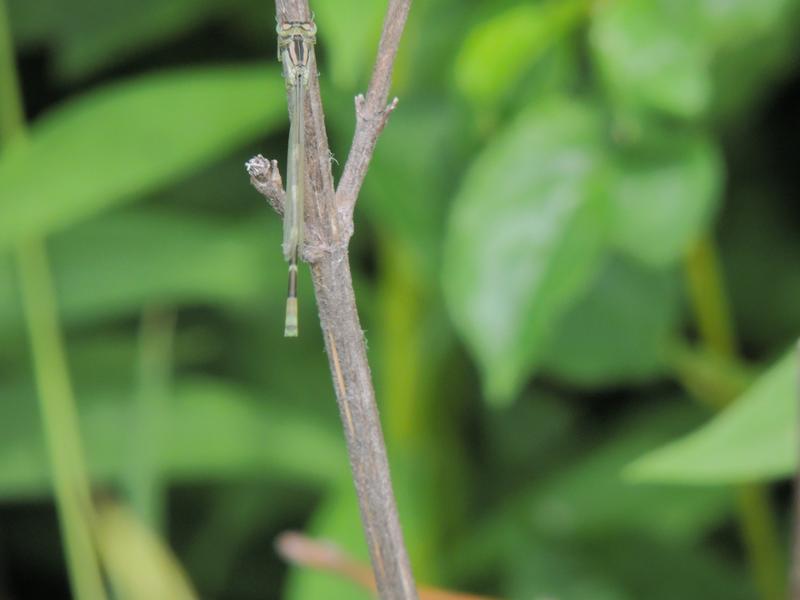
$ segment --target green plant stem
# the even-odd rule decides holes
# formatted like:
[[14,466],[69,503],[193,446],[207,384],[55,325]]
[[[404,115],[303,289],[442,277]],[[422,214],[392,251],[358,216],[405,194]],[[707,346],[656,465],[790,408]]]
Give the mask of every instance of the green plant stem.
[[777,524],[771,507],[767,486],[753,483],[736,486],[737,507],[740,515],[741,533],[747,547],[759,592],[763,598],[771,600],[782,600],[786,598],[786,584],[785,561],[779,538]]
[[80,441],[77,418],[59,325],[45,248],[41,242],[34,241],[19,245],[17,255],[23,302],[33,358],[36,382],[44,430],[51,466],[56,500],[72,588],[76,598],[83,600],[104,599],[105,595],[91,532],[91,523],[93,510]]
[[378,381],[380,388],[381,408],[386,424],[385,433],[388,451],[392,461],[392,473],[395,483],[399,509],[407,516],[404,523],[404,533],[410,553],[415,559],[415,574],[423,579],[436,580],[438,567],[435,541],[437,525],[433,518],[433,504],[436,499],[428,492],[435,487],[431,483],[434,478],[434,461],[425,459],[431,401],[426,378],[429,373],[425,361],[426,356],[420,322],[424,311],[424,300],[418,279],[407,253],[403,253],[403,241],[387,234],[381,236],[379,259],[381,277],[378,296],[382,322],[385,326],[385,333],[380,339],[382,350]]
[[742,364],[703,349],[692,347],[687,344],[677,343],[668,352],[667,359],[673,374],[689,393],[714,411],[722,410],[735,398],[746,390],[754,379],[753,374]]
[[729,303],[726,296],[722,273],[716,249],[711,239],[704,236],[690,249],[686,262],[686,272],[688,283],[688,290],[700,337],[707,349],[722,358],[733,359],[737,357],[735,334]]
[[[686,260],[686,272],[689,294],[701,341],[707,350],[721,359],[731,361],[738,360],[736,339],[716,248],[711,238],[705,237],[697,242],[688,254]],[[761,598],[765,600],[782,600],[785,596],[785,578],[784,561],[775,518],[769,500],[768,491],[765,486],[753,483],[736,486],[737,507],[742,537]],[[722,408],[735,398],[731,396],[726,399],[718,397],[705,399],[710,403]]]
[[405,238],[381,230],[378,259],[380,277],[377,297],[384,331],[378,339],[382,352],[379,373],[381,409],[385,419],[387,445],[392,462],[392,474],[398,484],[398,503],[405,516],[404,527],[411,555],[415,557],[415,572],[421,579],[441,583],[447,579],[446,567],[451,531],[458,529],[465,514],[465,479],[462,449],[458,446],[455,424],[459,421],[461,395],[455,393],[450,371],[451,339],[444,328],[439,327],[441,308],[426,290],[422,267]]
[[129,462],[124,483],[127,496],[134,511],[143,522],[156,532],[162,532],[164,524],[163,490],[159,470],[160,442],[163,438],[163,425],[166,419],[166,400],[169,394],[175,326],[175,312],[157,307],[148,307],[143,311],[139,337],[138,389],[133,404],[134,415],[131,420]]
[[[78,430],[78,422],[46,251],[44,243],[38,240],[29,240],[18,245],[16,255],[26,324],[28,331],[44,432],[51,465],[55,496],[73,595],[80,600],[103,600],[106,596],[91,530],[93,511],[89,483]],[[25,142],[25,124],[5,0],[0,0],[0,90],[0,134],[6,145]]]

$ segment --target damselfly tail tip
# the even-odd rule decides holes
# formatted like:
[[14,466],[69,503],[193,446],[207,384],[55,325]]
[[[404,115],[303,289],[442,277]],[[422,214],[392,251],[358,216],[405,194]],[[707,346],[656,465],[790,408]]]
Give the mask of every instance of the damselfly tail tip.
[[287,297],[284,337],[298,337],[298,306],[296,297]]

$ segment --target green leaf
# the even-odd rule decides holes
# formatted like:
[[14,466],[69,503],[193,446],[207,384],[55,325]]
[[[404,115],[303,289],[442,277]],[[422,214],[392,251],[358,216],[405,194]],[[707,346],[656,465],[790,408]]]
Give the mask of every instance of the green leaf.
[[223,5],[212,0],[172,0],[165,2],[158,0],[143,0],[133,3],[122,0],[106,0],[101,11],[94,0],[72,0],[68,3],[52,0],[10,0],[8,6],[15,41],[22,46],[48,46],[57,76],[71,80],[87,76],[131,58],[148,46],[167,41],[199,25],[221,11]]
[[625,592],[623,585],[610,574],[598,568],[572,544],[556,543],[551,540],[532,539],[519,536],[514,545],[507,550],[508,564],[504,566],[507,573],[505,596],[515,600],[543,599],[556,598],[560,600],[633,600]]
[[586,453],[572,464],[562,467],[554,477],[536,484],[525,511],[537,531],[561,536],[570,535],[592,536],[616,532],[643,533],[666,542],[679,543],[695,540],[711,527],[718,525],[731,509],[731,496],[725,488],[698,489],[693,487],[666,486],[631,482],[622,476],[623,469],[634,458],[695,426],[700,420],[701,412],[678,402],[683,399],[675,399],[670,406],[651,408],[628,419],[603,443],[590,447]]
[[277,399],[270,402],[254,397],[228,384],[211,380],[196,379],[183,385],[178,392],[167,431],[165,466],[167,476],[174,480],[192,480],[263,475],[274,477],[289,477],[296,481],[304,480],[313,484],[328,484],[338,478],[350,476],[344,446],[336,420],[326,422],[304,410],[296,410]]
[[769,98],[772,91],[794,73],[796,67],[797,41],[800,22],[800,11],[797,3],[792,0],[765,0],[761,2],[738,0],[722,3],[709,1],[705,5],[707,34],[718,48],[714,58],[713,71],[715,92],[713,114],[714,122],[723,124],[728,128],[737,126],[748,119],[748,114]]
[[613,175],[610,188],[612,199],[612,237],[618,248],[647,264],[661,266],[674,263],[682,258],[689,246],[710,224],[720,203],[723,181],[723,163],[717,147],[707,137],[684,135],[662,135],[659,144],[639,144],[623,149],[615,155]]
[[[263,222],[226,221],[163,211],[127,210],[90,221],[55,237],[50,245],[61,311],[69,321],[86,321],[137,313],[147,303],[174,304],[195,302],[240,305],[258,298],[268,301],[266,291],[284,283],[285,267],[281,260],[270,260],[266,253],[279,248],[278,220],[270,220],[274,227],[266,228]],[[275,295],[275,309],[279,308],[282,299]]]
[[629,467],[628,474],[635,480],[701,484],[717,484],[778,479],[789,476],[796,470],[797,454],[798,357],[795,351],[790,351],[787,355],[760,377],[733,405],[700,429],[640,458]]
[[613,99],[619,102],[658,110],[677,117],[690,119],[700,116],[708,106],[711,90],[709,67],[709,49],[705,47],[699,10],[694,0],[621,0],[598,5],[590,33],[590,40],[595,61]]
[[[6,336],[12,332],[18,334],[23,331],[23,315],[17,282],[17,275],[12,255],[6,252],[5,254],[0,254],[0,339],[7,340]],[[7,352],[7,348],[2,348],[3,344],[0,348]]]
[[553,324],[574,303],[594,275],[605,243],[606,198],[597,194],[596,181],[601,172],[599,119],[590,107],[563,99],[541,105],[523,114],[474,161],[455,200],[446,236],[443,273],[445,294],[453,320],[481,366],[486,392],[495,401],[509,401],[536,365]]
[[[577,441],[583,436],[576,430],[560,434],[565,440],[560,448],[550,448],[550,473],[538,477],[511,496],[504,495],[500,508],[491,512],[485,520],[472,525],[465,538],[453,543],[451,560],[457,573],[487,575],[505,563],[504,558],[510,541],[516,539],[529,546],[535,541],[552,540],[566,541],[573,546],[595,539],[602,540],[611,535],[634,536],[681,548],[694,545],[710,530],[720,525],[732,511],[732,498],[728,489],[720,487],[704,489],[637,483],[626,480],[622,472],[631,459],[692,428],[702,421],[704,411],[680,398],[673,398],[666,404],[652,404],[618,424],[601,439],[586,444]],[[529,466],[529,473],[540,471],[544,467],[535,462]],[[569,458],[552,463],[552,456],[570,456]],[[578,455],[570,447],[577,443],[581,446]],[[518,554],[524,562],[526,554],[522,552]]]
[[[185,482],[192,481],[227,480],[235,478],[286,478],[323,487],[339,477],[348,477],[347,464],[341,437],[333,422],[326,423],[308,411],[295,410],[279,402],[253,398],[241,389],[219,380],[196,378],[180,382],[174,398],[169,399],[167,424],[163,427],[164,437],[156,445],[164,451],[161,458],[162,475],[165,480]],[[49,494],[49,472],[33,389],[21,386],[2,388],[3,401],[0,408],[0,498],[16,498]],[[117,384],[113,387],[88,391],[80,396],[81,431],[93,480],[98,483],[117,481],[133,444],[142,442],[125,435],[131,414],[130,394]]]
[[158,187],[174,181],[284,121],[286,113],[283,81],[275,69],[257,66],[230,66],[223,68],[192,69],[143,77],[88,94],[54,111],[33,125],[29,142],[18,144],[0,154],[0,190],[5,201],[0,206],[0,248],[31,236],[42,236],[80,221],[113,205],[136,198]]
[[175,39],[182,33],[197,27],[220,11],[221,5],[211,0],[172,0],[165,2],[158,0],[140,0],[133,4],[124,0],[104,0],[104,10],[98,11],[95,2],[70,2],[68,6],[58,3],[60,15],[55,23],[55,60],[57,72],[62,78],[73,79],[85,76],[135,57],[143,48]]
[[639,535],[614,533],[588,540],[537,538],[520,540],[508,553],[510,592],[506,595],[521,600],[556,598],[563,600],[705,600],[721,598],[728,600],[750,600],[755,594],[744,570],[711,549],[696,544],[691,546],[666,543]]
[[617,258],[610,261],[581,300],[562,317],[543,356],[543,368],[571,383],[587,387],[642,382],[662,373],[665,366],[665,351],[680,317],[678,288],[674,273],[648,269],[626,260]]
[[59,7],[67,8],[66,5],[55,0],[40,0],[34,3],[27,0],[7,0],[8,18],[10,22],[12,38],[17,46],[27,46],[53,35],[53,28],[59,17]]
[[[270,219],[268,228],[261,220],[244,222],[232,221],[147,209],[137,209],[103,215],[53,237],[49,246],[60,311],[67,324],[94,322],[136,314],[147,304],[171,305],[196,303],[240,307],[257,302],[281,313],[282,295],[269,293],[285,284],[285,266],[277,254],[271,260],[267,254],[280,248],[280,234],[277,219]],[[0,263],[0,334],[20,330],[20,313],[15,291],[16,279],[13,270]]]
[[376,2],[364,2],[360,0],[318,0],[313,6],[315,20],[318,24],[319,36],[323,42],[331,79],[335,85],[343,89],[350,90],[355,89],[360,82],[366,81],[370,74],[371,65],[375,57],[386,3]]
[[165,2],[158,0],[140,0],[133,4],[124,0],[104,0],[104,10],[98,11],[95,2],[79,2],[75,11],[73,1],[64,13],[57,44],[56,67],[60,76],[69,79],[84,77],[101,69],[133,59],[146,47],[178,39],[180,35],[198,27],[220,12],[223,5],[211,0],[172,0]]
[[787,16],[794,0],[762,0],[758,2],[753,2],[749,0],[727,0],[723,3],[716,0],[700,0],[698,3],[707,32],[717,46],[744,46],[749,44],[752,40],[772,33],[775,28],[780,26],[782,19]]
[[546,2],[517,4],[505,9],[486,20],[471,30],[458,54],[454,68],[456,87],[478,105],[497,104],[522,79],[527,69],[539,59],[545,51],[575,27],[586,15],[590,3],[585,0],[551,0]]

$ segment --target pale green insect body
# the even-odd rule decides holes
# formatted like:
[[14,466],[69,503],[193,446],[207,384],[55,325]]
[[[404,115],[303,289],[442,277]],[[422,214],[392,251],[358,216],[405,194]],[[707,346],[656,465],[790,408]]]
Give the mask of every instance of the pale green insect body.
[[297,299],[297,264],[304,237],[304,212],[306,169],[305,134],[305,99],[310,71],[313,61],[313,50],[317,26],[312,22],[286,22],[278,24],[278,56],[282,64],[288,92],[290,123],[287,166],[286,200],[284,214],[283,254],[289,265],[289,282],[286,311],[285,336],[295,338],[298,334]]

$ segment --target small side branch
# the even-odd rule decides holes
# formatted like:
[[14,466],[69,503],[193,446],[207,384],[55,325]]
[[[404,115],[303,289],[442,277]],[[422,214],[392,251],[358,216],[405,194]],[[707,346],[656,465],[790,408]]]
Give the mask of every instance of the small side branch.
[[[251,183],[257,191],[261,193],[278,215],[283,216],[286,196],[282,185],[282,181],[276,160],[269,160],[259,154],[249,160],[245,164]],[[306,236],[301,252],[301,259],[305,262],[311,264],[318,262],[325,255],[330,253],[331,245],[325,241],[319,225],[315,220],[309,220],[306,224]]]
[[260,154],[245,162],[245,167],[250,177],[251,184],[265,197],[272,208],[281,216],[283,216],[285,203],[285,192],[282,185],[282,181],[278,166],[277,161],[267,159]]
[[336,206],[345,224],[349,223],[379,136],[398,102],[397,98],[387,104],[394,62],[410,8],[411,0],[390,0],[384,24],[375,65],[366,96],[358,95],[355,100],[357,121],[353,141],[336,194]]
[[[313,539],[296,532],[288,531],[281,534],[276,540],[276,550],[286,561],[302,567],[329,572],[349,580],[373,593],[377,592],[374,578],[368,567],[354,559],[337,546],[331,542]],[[419,592],[420,600],[496,600],[488,597],[449,591],[430,587],[420,587]]]

